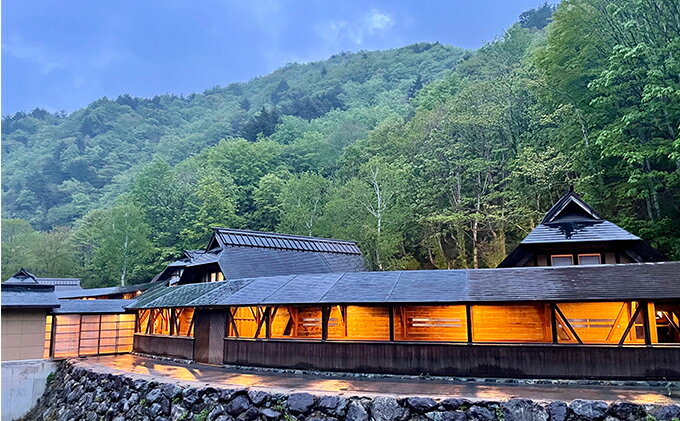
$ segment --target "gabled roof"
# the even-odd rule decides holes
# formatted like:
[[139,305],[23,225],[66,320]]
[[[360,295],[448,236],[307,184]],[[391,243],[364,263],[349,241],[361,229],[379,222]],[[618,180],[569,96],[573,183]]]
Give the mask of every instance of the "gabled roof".
[[38,282],[34,275],[22,268],[12,277],[5,282],[1,284],[1,292],[0,299],[3,308],[9,308],[28,309],[43,308],[47,309],[59,307],[59,303],[54,292],[55,288],[54,285],[42,284]]
[[146,294],[127,308],[196,307],[244,306],[255,305],[289,305],[411,303],[458,303],[568,301],[680,300],[680,262],[556,267],[531,267],[496,269],[423,270],[409,271],[308,274],[242,279],[200,284],[193,284],[159,288],[147,299]]
[[541,222],[541,224],[551,223],[556,221],[575,217],[578,219],[603,220],[603,217],[593,208],[589,205],[578,195],[573,190],[573,185],[567,194],[561,197],[551,208],[546,214]]
[[295,274],[364,271],[365,267],[360,250],[355,242],[324,238],[221,228],[213,228],[213,235],[205,251],[185,251],[185,257],[173,263],[153,280],[161,279],[168,274],[169,267],[183,267],[184,271],[179,283],[191,282],[194,277],[206,271],[221,271],[226,279],[236,279],[246,277],[257,277]]
[[38,280],[34,275],[23,268],[22,268],[11,277],[4,282],[4,284],[17,284],[21,285],[26,284],[39,284]]

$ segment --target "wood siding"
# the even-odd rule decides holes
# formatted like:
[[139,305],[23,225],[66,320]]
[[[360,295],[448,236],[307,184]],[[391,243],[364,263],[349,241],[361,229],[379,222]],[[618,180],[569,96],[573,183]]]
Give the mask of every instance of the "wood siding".
[[135,352],[153,355],[170,357],[190,360],[194,359],[193,350],[194,352],[194,339],[190,337],[149,335],[143,334],[135,334],[133,345],[133,349]]
[[224,350],[224,363],[228,364],[337,371],[404,374],[418,375],[423,373],[452,376],[565,378],[638,379],[680,379],[680,347],[637,347],[522,345],[461,345],[426,343],[397,343],[301,342],[278,340],[253,340],[225,339]]
[[222,349],[226,325],[226,313],[223,311],[217,311],[198,309],[195,312],[195,330],[194,357],[196,361],[211,364],[222,364],[223,349]]

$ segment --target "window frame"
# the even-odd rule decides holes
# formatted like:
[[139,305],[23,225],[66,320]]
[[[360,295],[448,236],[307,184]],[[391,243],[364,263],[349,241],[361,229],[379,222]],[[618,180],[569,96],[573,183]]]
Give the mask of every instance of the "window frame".
[[[555,255],[550,255],[550,258],[551,266],[573,266],[575,265],[574,260],[574,256],[571,254],[557,254]],[[568,257],[570,259],[571,263],[570,265],[555,265],[554,260],[556,258],[566,258]]]

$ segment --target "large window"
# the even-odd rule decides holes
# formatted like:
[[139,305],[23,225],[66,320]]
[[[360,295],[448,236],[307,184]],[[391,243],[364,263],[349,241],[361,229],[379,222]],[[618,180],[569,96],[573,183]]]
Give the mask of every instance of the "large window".
[[194,308],[166,308],[164,309],[159,309],[139,310],[137,317],[137,332],[144,334],[166,335],[177,336],[193,336],[194,324]]
[[78,314],[76,315],[54,315],[52,319],[54,336],[49,335],[52,343],[46,346],[46,356],[52,348],[54,358],[131,352],[132,348],[132,339],[134,331],[135,314]]
[[534,305],[473,305],[471,309],[472,317],[472,338],[474,342],[552,342],[549,305],[543,304],[536,304]]
[[[557,313],[558,342],[563,343],[577,343],[576,334],[583,343],[591,343],[602,344],[609,343],[614,344],[618,343],[625,332],[631,317],[635,312],[636,308],[635,304],[626,302],[596,302],[592,303],[560,303],[556,305],[562,314]],[[626,337],[625,343],[644,343],[644,330],[642,326],[642,317],[638,315],[638,320],[634,323]]]
[[395,339],[410,341],[467,341],[467,330],[466,305],[451,305],[449,306],[399,306],[395,308]]

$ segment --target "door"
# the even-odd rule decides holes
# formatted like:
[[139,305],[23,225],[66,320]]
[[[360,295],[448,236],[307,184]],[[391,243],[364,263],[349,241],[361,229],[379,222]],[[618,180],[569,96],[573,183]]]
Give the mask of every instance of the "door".
[[222,310],[214,310],[196,309],[194,320],[194,357],[197,362],[220,365],[223,364],[224,340],[226,321],[226,312]]

